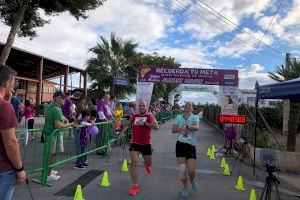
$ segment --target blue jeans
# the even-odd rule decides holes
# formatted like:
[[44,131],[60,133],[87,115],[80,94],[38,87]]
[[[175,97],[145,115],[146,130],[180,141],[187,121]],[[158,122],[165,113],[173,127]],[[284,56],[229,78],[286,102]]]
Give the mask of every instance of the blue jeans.
[[[75,129],[74,133],[74,137],[76,150],[76,155],[79,155],[85,152],[86,147],[82,146],[80,146],[80,129]],[[80,166],[81,165],[87,161],[87,156],[82,156],[78,158],[77,159],[75,166],[76,164],[76,166]]]
[[12,198],[13,193],[17,178],[16,173],[15,171],[7,171],[9,172],[0,173],[0,200],[11,200]]
[[[76,166],[79,166],[83,164],[87,161],[87,156],[82,156],[78,158],[77,157]],[[82,146],[83,147],[79,147],[77,150],[77,155],[79,155],[85,152],[86,147]]]

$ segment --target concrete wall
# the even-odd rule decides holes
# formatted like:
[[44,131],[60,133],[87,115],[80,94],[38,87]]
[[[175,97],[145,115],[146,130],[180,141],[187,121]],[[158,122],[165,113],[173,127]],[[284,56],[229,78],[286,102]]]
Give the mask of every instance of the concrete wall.
[[[277,158],[278,162],[278,166],[281,170],[286,171],[290,171],[300,173],[300,153],[295,152],[291,152],[274,150],[276,153]],[[259,167],[263,165],[260,162],[260,156],[261,148],[256,148],[256,166]],[[253,158],[253,154],[254,148],[250,148],[251,154],[252,160]]]

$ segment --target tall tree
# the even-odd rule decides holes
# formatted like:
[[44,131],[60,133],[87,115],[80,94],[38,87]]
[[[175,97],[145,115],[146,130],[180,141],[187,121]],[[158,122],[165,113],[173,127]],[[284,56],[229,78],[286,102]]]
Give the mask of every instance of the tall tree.
[[[139,45],[131,40],[127,40],[123,41],[120,37],[118,37],[113,33],[111,33],[111,38],[108,40],[102,36],[100,37],[101,41],[94,47],[89,50],[96,55],[95,57],[88,60],[87,63],[88,65],[87,70],[90,77],[93,82],[92,89],[96,89],[99,94],[100,95],[109,90],[111,94],[115,93],[119,97],[123,97],[127,94],[133,93],[135,88],[134,86],[136,74],[136,68],[132,65],[135,59],[136,53],[136,49]],[[123,86],[115,86],[114,91],[112,86],[113,81],[113,77],[128,77],[131,83],[125,90]]]
[[82,18],[87,18],[86,11],[94,9],[99,6],[102,5],[105,0],[60,0],[51,1],[47,0],[0,0],[0,18],[2,22],[11,27],[6,43],[2,51],[0,58],[0,65],[4,65],[8,57],[14,41],[16,34],[23,37],[30,37],[31,39],[37,35],[35,28],[43,26],[50,21],[41,16],[40,11],[43,10],[46,16],[56,15],[60,13],[68,11],[69,13],[77,19]]
[[[135,61],[135,69],[139,66],[168,67],[180,67],[180,64],[173,59],[172,57],[160,56],[156,53],[151,54],[147,54],[139,53],[136,58]],[[171,92],[178,86],[177,84],[173,84],[155,83],[154,86],[152,96],[152,102],[153,102],[161,99],[168,103],[168,97]]]
[[[297,100],[291,99],[290,102],[290,107],[288,123],[288,128],[287,147],[287,151],[295,151],[296,141],[297,131],[298,121],[299,107],[299,103]],[[271,72],[269,73],[269,77],[276,81],[281,82],[294,79],[300,77],[300,62],[297,62],[297,60],[292,60],[290,64],[290,68],[283,65],[276,68],[275,72]]]

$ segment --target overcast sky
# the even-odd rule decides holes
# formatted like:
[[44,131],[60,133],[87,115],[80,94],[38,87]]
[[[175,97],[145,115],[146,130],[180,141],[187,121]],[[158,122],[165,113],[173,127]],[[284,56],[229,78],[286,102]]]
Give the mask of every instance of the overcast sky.
[[[220,0],[216,1],[210,0],[193,1],[192,0],[107,0],[104,5],[92,11],[88,12],[89,18],[85,20],[81,19],[79,21],[65,13],[50,18],[52,22],[38,29],[38,36],[32,40],[25,38],[16,38],[14,45],[27,50],[82,68],[86,68],[85,61],[93,55],[88,54],[88,49],[94,46],[99,40],[100,35],[108,37],[112,31],[124,39],[132,39],[139,44],[138,50],[147,53],[157,52],[161,55],[171,56],[184,67],[211,68],[239,69],[240,88],[253,88],[256,80],[261,84],[266,84],[271,82],[266,73],[274,70],[276,66],[284,64],[284,57],[286,52],[290,52],[294,56],[299,56],[300,36],[300,0]],[[183,100],[190,100],[195,98],[200,101],[215,101],[213,96],[206,94],[184,93]],[[0,41],[4,42],[10,29],[1,22],[0,27]],[[73,80],[73,85],[78,84],[78,80]],[[225,20],[221,15],[225,16],[230,22]],[[215,13],[212,8],[221,14]]]

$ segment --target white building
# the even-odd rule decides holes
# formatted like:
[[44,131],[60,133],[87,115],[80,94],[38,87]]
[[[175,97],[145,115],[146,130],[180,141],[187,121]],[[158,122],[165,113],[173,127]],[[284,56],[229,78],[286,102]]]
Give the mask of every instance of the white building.
[[[255,106],[256,96],[256,90],[252,90],[240,89],[240,103],[249,105],[254,107]],[[282,100],[274,99],[259,99],[259,107],[275,107],[277,102],[279,102]]]

